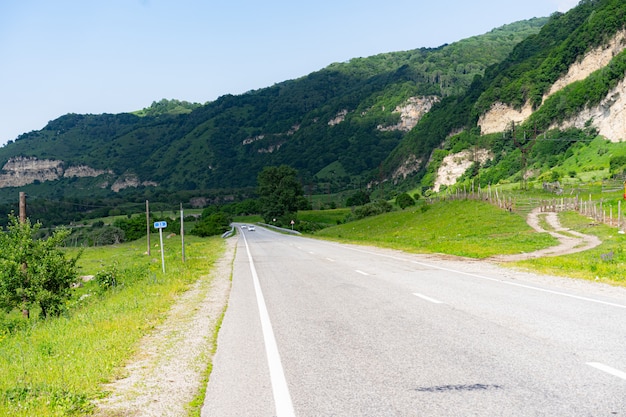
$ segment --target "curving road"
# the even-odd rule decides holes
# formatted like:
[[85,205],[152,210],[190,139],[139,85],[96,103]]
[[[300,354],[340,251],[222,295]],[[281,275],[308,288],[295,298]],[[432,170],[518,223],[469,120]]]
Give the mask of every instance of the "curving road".
[[371,248],[344,245],[279,234],[257,226],[256,231],[240,230],[229,307],[223,321],[202,416],[217,416],[603,416],[626,415],[626,292],[620,289],[511,271],[485,262],[451,260]]

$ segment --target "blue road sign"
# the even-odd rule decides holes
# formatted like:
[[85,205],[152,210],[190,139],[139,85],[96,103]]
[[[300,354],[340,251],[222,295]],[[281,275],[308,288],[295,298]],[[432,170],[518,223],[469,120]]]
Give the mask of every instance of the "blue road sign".
[[167,222],[165,221],[161,221],[159,222],[154,222],[154,227],[155,229],[159,229],[166,228],[167,226]]

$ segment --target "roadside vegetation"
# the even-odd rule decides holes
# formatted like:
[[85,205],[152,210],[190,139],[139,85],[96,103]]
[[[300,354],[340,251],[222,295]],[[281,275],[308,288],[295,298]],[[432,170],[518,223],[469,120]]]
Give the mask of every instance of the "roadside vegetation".
[[532,251],[556,244],[556,240],[547,234],[538,234],[527,225],[523,216],[503,210],[483,202],[471,201],[445,201],[437,203],[388,213],[324,229],[316,233],[316,236],[363,244],[369,244],[412,252],[449,254],[480,259],[499,254],[512,254]]
[[[94,409],[93,401],[106,395],[102,384],[124,375],[119,374],[121,367],[133,352],[140,338],[151,331],[161,321],[173,302],[197,280],[206,278],[213,264],[223,252],[224,244],[220,238],[187,237],[185,246],[186,262],[181,262],[181,243],[179,238],[167,239],[165,245],[166,274],[162,272],[158,247],[152,249],[151,256],[146,256],[146,238],[119,245],[84,249],[77,264],[82,275],[95,278],[75,288],[63,314],[57,317],[27,319],[18,311],[0,314],[0,416],[46,416],[87,415]],[[77,250],[69,249],[69,256],[75,255]]]

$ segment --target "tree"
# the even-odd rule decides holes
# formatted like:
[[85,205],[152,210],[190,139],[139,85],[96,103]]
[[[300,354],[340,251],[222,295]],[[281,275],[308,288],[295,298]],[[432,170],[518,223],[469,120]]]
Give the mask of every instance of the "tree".
[[404,209],[410,206],[412,206],[416,204],[414,199],[407,193],[405,193],[407,192],[399,194],[396,198],[396,204],[402,209]]
[[362,191],[357,191],[349,197],[348,198],[346,202],[346,205],[350,207],[351,206],[359,206],[364,205],[370,202],[370,197],[369,193]]
[[303,195],[303,190],[302,186],[298,180],[298,172],[294,169],[286,165],[282,165],[278,167],[272,166],[265,167],[257,177],[260,206],[261,215],[267,223],[273,222],[274,218],[283,220],[287,217],[294,217],[296,212],[300,209],[306,209],[309,205]]
[[71,297],[71,287],[77,280],[77,272],[76,263],[80,255],[68,259],[60,248],[70,231],[64,229],[55,231],[52,236],[45,240],[35,238],[42,224],[31,225],[30,220],[21,223],[13,216],[9,216],[8,233],[0,233],[0,307],[8,312],[17,308],[27,312],[37,305],[40,309],[42,318],[62,313],[64,302]]
[[191,231],[190,234],[202,237],[206,237],[215,235],[219,235],[229,230],[232,217],[226,213],[222,212],[216,212],[218,213],[213,213],[206,216],[204,214]]

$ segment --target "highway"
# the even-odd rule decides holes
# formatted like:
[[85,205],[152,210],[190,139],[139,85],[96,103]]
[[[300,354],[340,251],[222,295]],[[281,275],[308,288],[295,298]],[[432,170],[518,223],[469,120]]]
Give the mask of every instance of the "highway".
[[518,272],[483,262],[412,254],[322,241],[280,234],[257,226],[255,231],[242,230],[240,225],[229,305],[218,338],[218,346],[202,412],[202,417],[253,416],[460,416],[626,416],[626,292],[621,288]]

